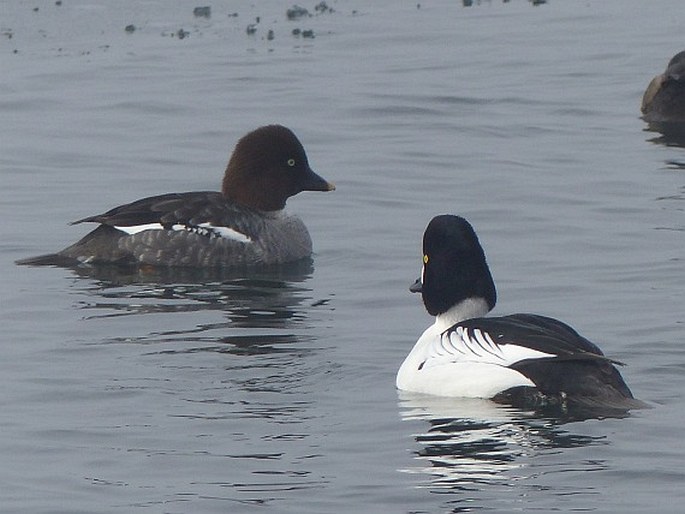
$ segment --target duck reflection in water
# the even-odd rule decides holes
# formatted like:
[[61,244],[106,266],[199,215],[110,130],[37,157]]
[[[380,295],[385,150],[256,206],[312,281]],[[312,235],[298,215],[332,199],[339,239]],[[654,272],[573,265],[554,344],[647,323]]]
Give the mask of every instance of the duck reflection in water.
[[[72,285],[80,292],[85,292],[90,299],[81,303],[81,309],[96,312],[88,318],[99,318],[170,313],[177,313],[176,320],[164,334],[180,337],[221,329],[252,328],[284,329],[300,325],[307,316],[306,312],[309,307],[326,303],[327,299],[314,301],[306,284],[313,274],[312,260],[307,260],[252,272],[222,269],[158,268],[145,269],[138,267],[127,268],[109,265],[73,267],[73,273],[89,281],[77,281]],[[187,324],[177,321],[184,318],[183,313],[221,311],[226,319],[218,323],[198,325],[195,318]]]
[[[605,469],[609,466],[599,459],[585,459],[576,454],[558,450],[609,444],[605,435],[574,434],[566,423],[572,419],[546,415],[495,403],[484,399],[440,397],[399,391],[399,409],[403,421],[413,424],[421,423],[426,428],[415,433],[414,466],[400,471],[431,477],[422,485],[433,492],[457,494],[449,497],[451,503],[468,503],[471,507],[463,510],[478,509],[478,499],[501,496],[511,499],[511,491],[514,484],[522,490],[546,487],[540,484],[544,477],[536,460],[545,457],[545,465],[558,470],[593,471]],[[549,490],[546,495],[568,494],[568,491]],[[586,491],[576,489],[573,494],[593,494],[589,487]]]

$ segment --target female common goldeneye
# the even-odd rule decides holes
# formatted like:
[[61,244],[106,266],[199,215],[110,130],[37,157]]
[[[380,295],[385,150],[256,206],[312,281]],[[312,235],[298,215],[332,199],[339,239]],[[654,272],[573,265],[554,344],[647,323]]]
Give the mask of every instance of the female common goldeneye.
[[648,122],[685,122],[685,51],[681,51],[670,60],[665,72],[653,78],[643,96],[641,108],[644,120]]
[[304,148],[292,131],[280,125],[269,125],[254,130],[239,140],[229,160],[223,180],[221,192],[197,192],[171,193],[142,199],[113,209],[103,214],[84,218],[73,223],[94,222],[100,225],[74,244],[56,253],[18,261],[19,264],[46,264],[109,263],[125,265],[178,266],[189,267],[225,267],[282,264],[310,257],[312,250],[312,242],[306,227],[299,217],[284,211],[287,198],[303,191],[331,191],[336,187],[318,175],[310,168]]
[[516,314],[500,317],[484,317],[496,304],[496,290],[483,250],[471,225],[463,218],[452,215],[440,215],[430,221],[423,238],[423,266],[421,276],[411,288],[411,292],[421,292],[425,307],[430,314],[436,316],[435,323],[425,331],[399,369],[396,381],[397,389],[442,396],[488,398],[501,402],[527,406],[572,405],[588,407],[631,408],[645,405],[635,399],[614,365],[618,363],[604,356],[598,347],[561,321],[536,314]]

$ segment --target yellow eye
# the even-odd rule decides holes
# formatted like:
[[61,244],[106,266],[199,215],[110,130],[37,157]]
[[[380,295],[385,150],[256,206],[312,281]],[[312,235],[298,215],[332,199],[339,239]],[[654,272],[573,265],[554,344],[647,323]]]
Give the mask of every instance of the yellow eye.
[[294,167],[295,165],[295,159],[291,158],[289,159],[288,159],[287,163],[289,167]]
[[429,262],[429,258],[427,254],[424,254],[423,257],[423,261],[424,265],[428,263]]

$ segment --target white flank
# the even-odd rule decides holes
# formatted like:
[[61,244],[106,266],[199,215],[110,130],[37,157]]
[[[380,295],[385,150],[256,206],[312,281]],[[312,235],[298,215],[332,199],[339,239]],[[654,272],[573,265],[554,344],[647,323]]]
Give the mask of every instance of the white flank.
[[[192,226],[181,224],[175,224],[170,228],[175,231],[187,231],[196,233],[201,235],[219,237],[236,241],[243,243],[251,243],[252,241],[248,236],[229,227],[218,226],[214,226],[207,222],[202,223],[197,226]],[[166,229],[159,223],[144,224],[129,226],[115,226],[115,228],[129,235],[134,235],[147,230],[161,230]]]
[[509,388],[519,386],[534,386],[533,382],[517,371],[508,367],[500,358],[483,350],[478,343],[475,343],[485,356],[482,360],[462,344],[455,345],[446,334],[440,332],[441,327],[434,324],[425,331],[399,369],[396,379],[396,387],[401,390],[439,396],[473,398],[491,398],[498,393]]
[[159,223],[151,223],[149,224],[138,225],[130,226],[115,226],[116,229],[126,233],[132,235],[148,230],[162,230],[164,227]]
[[246,243],[251,243],[252,241],[248,236],[231,228],[222,226],[214,226],[209,223],[203,223],[198,226],[209,230],[213,233],[219,236],[227,239],[231,239],[239,242]]
[[397,375],[396,384],[398,389],[440,396],[490,398],[499,392],[515,386],[535,386],[529,379],[509,366],[522,360],[554,357],[554,355],[514,344],[497,344],[491,335],[481,329],[468,329],[461,327],[445,330],[445,324],[467,311],[477,312],[483,309],[477,302],[461,302],[458,309],[452,309],[448,316],[441,315],[436,318],[436,323],[427,328],[403,363]]

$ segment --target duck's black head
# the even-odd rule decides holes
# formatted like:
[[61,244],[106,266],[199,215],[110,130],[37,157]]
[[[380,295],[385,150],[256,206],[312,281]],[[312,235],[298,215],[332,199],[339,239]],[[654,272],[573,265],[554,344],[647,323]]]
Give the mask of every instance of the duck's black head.
[[442,314],[460,302],[469,298],[485,300],[491,310],[496,304],[496,288],[489,269],[483,249],[473,228],[464,218],[453,215],[440,215],[433,218],[426,229],[423,238],[423,266],[421,278],[409,289],[413,292],[421,292],[424,304],[428,312],[432,315]]

